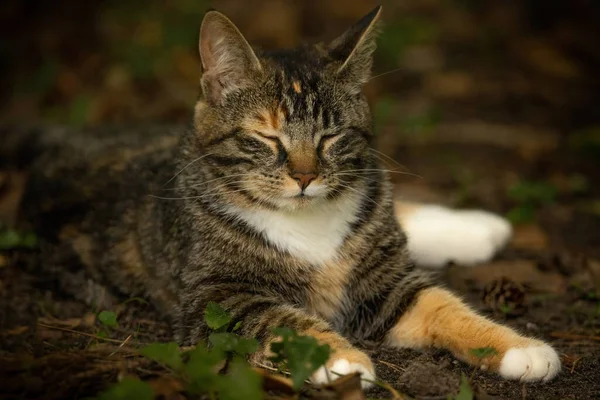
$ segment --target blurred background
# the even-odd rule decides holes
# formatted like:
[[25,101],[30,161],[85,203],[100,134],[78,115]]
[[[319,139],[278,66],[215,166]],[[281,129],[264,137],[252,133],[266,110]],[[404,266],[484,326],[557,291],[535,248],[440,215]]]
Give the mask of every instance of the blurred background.
[[[593,0],[417,0],[387,1],[383,1],[384,29],[379,41],[374,76],[365,89],[373,106],[380,150],[420,177],[397,175],[403,195],[460,206],[481,206],[508,215],[516,224],[544,220],[544,210],[550,209],[551,227],[582,230],[582,235],[600,224],[600,197],[597,171],[600,158],[600,2]],[[331,40],[379,3],[365,0],[220,0],[118,0],[63,1],[4,0],[0,6],[0,22],[4,32],[0,47],[3,88],[0,101],[0,124],[63,124],[74,126],[159,122],[186,123],[198,93],[199,71],[197,36],[202,15],[211,7],[228,14],[252,44],[265,48],[291,47],[303,41]],[[595,239],[586,233],[585,250],[600,248],[600,232]],[[581,244],[581,235],[575,235],[575,245]],[[401,168],[390,160],[389,168]]]

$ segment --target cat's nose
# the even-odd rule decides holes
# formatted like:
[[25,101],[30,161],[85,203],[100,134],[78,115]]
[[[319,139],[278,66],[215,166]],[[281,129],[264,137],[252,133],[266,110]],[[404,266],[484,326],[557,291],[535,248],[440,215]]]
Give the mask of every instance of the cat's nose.
[[309,173],[301,172],[292,172],[290,176],[295,180],[301,189],[301,190],[305,190],[313,180],[317,178],[317,174],[313,172],[307,172]]

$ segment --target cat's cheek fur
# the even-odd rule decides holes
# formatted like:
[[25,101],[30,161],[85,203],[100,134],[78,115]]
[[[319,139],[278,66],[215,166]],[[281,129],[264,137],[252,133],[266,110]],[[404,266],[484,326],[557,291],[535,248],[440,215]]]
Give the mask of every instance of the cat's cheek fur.
[[466,266],[476,265],[490,260],[499,250],[503,248],[511,237],[512,231],[510,223],[503,218],[492,213],[476,210],[453,210],[445,207],[434,205],[419,205],[400,202],[395,202],[397,217],[407,235],[409,251],[418,265],[425,267],[436,268],[444,267],[451,262]]

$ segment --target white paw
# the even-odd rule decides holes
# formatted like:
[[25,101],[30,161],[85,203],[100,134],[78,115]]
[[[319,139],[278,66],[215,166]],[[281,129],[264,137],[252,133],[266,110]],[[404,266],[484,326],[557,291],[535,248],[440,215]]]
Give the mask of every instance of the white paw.
[[547,381],[553,378],[559,373],[561,366],[559,356],[553,348],[547,345],[522,348],[513,348],[507,351],[502,360],[500,365],[499,372],[504,378],[523,381]]
[[419,206],[419,208],[402,218],[402,225],[408,237],[408,248],[418,265],[426,267],[442,267],[452,262],[462,265],[474,265],[488,261],[507,243],[512,233],[511,223],[501,217],[488,212],[476,210],[467,210],[459,211],[435,205]]
[[339,359],[334,362],[332,366],[328,368],[324,367],[319,368],[312,376],[311,381],[314,384],[319,385],[328,383],[342,376],[357,372],[361,373],[361,384],[363,388],[368,388],[372,386],[372,383],[367,381],[374,381],[375,379],[374,371],[372,371],[370,367],[359,363],[352,363],[345,359]]

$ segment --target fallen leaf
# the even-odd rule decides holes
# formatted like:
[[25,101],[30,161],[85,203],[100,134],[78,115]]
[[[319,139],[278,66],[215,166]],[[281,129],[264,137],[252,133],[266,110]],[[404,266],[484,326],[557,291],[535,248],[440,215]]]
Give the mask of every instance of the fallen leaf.
[[170,376],[161,376],[157,378],[147,381],[147,382],[153,390],[156,396],[159,397],[163,396],[167,400],[175,400],[186,399],[181,393],[184,389],[182,383]]
[[361,386],[360,374],[356,373],[340,377],[329,384],[325,385],[325,388],[332,390],[337,394],[337,398],[344,400],[364,400],[365,396]]
[[14,336],[19,335],[29,330],[29,327],[27,326],[20,326],[3,332],[3,336],[4,335]]
[[290,395],[294,395],[293,384],[292,380],[288,378],[278,375],[272,374],[263,368],[254,368],[255,371],[260,374],[263,378],[263,389],[266,391],[271,391],[279,393],[284,393]]
[[525,249],[540,250],[548,248],[548,238],[545,232],[541,228],[541,227],[535,224],[523,224],[515,226],[512,241],[512,245],[517,248]]

